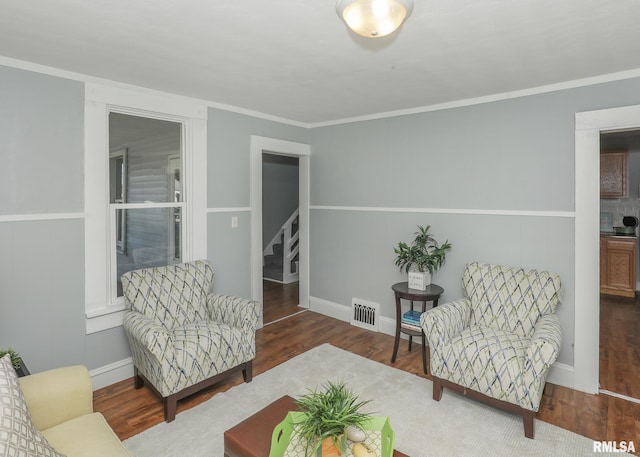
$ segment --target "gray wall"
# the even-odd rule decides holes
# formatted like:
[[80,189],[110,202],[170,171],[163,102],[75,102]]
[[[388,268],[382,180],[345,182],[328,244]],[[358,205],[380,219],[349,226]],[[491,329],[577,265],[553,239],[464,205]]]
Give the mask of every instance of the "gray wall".
[[[249,161],[250,135],[256,135],[309,144],[309,133],[307,129],[291,126],[216,109],[210,108],[208,114],[208,207],[213,210],[229,208],[245,208],[250,206],[250,170]],[[250,256],[250,213],[246,211],[234,212],[209,212],[208,219],[208,256],[214,265],[216,273],[214,291],[221,293],[231,293],[251,297]],[[234,215],[239,218],[238,228],[231,228],[231,219]]]
[[468,214],[458,210],[574,211],[574,113],[578,112],[640,103],[640,78],[460,108],[312,129],[311,205],[321,206],[374,207],[437,209],[432,213],[339,210],[315,207],[311,215],[310,287],[312,296],[347,306],[356,297],[380,303],[383,317],[396,317],[391,284],[407,279],[394,266],[393,248],[398,241],[410,241],[417,225],[430,225],[438,241],[448,240],[454,245],[443,268],[434,274],[433,281],[446,289],[442,302],[462,296],[460,280],[464,265],[471,260],[547,269],[560,273],[565,289],[564,301],[558,309],[564,332],[563,346],[559,361],[572,365],[575,313],[574,219],[570,217]]
[[83,106],[84,88],[83,84],[0,66],[0,157],[2,165],[0,169],[0,214],[13,214],[76,212],[83,212],[83,173],[84,169],[83,152]]
[[[456,209],[574,212],[574,112],[640,104],[640,78],[454,109],[309,130],[210,108],[208,126],[208,256],[216,267],[216,291],[250,296],[250,211],[227,209],[249,207],[249,138],[253,134],[312,144],[311,205],[311,292],[312,296],[348,306],[353,296],[381,303],[383,316],[393,317],[391,284],[405,278],[393,265],[393,247],[399,240],[409,240],[417,224],[430,224],[438,240],[448,239],[454,246],[444,266],[433,279],[446,288],[444,301],[460,296],[460,276],[465,262],[476,260],[550,269],[559,273],[565,284],[565,299],[559,310],[565,336],[560,361],[571,364],[574,317],[580,306],[574,303],[574,221],[570,217],[464,214]],[[84,230],[82,217],[55,220],[0,222],[0,347],[12,346],[23,354],[33,371],[74,363],[83,363],[92,369],[126,358],[130,354],[121,328],[84,335]],[[0,214],[21,216],[33,213],[81,213],[83,209],[83,83],[0,66]],[[326,205],[367,207],[432,208],[446,210],[432,213],[334,210],[321,207]],[[231,228],[231,216],[239,216],[239,228]]]
[[289,157],[272,154],[263,154],[263,177],[262,181],[263,191],[262,195],[263,229],[263,248],[267,245],[280,230],[283,225],[298,207],[299,194],[298,189],[299,170],[297,157]]
[[[0,155],[3,165],[0,169],[0,215],[15,216],[16,222],[0,222],[0,348],[11,347],[20,352],[32,372],[70,364],[85,364],[90,370],[128,358],[130,353],[122,327],[85,335],[84,272],[84,224],[81,216],[56,220],[19,221],[28,214],[61,213],[65,215],[84,212],[84,85],[78,82],[0,66]],[[308,142],[308,130],[237,114],[211,109],[208,134],[208,199],[210,208],[249,207],[249,137],[253,134],[304,142]],[[249,252],[249,212],[239,212],[239,229],[230,229],[230,213],[210,213],[208,218],[209,256],[216,268],[216,291],[250,295]]]
[[[20,353],[31,372],[64,365],[83,363],[92,369],[125,358],[129,353],[120,328],[85,336],[84,303],[84,225],[81,217],[55,220],[13,221],[0,223],[0,348],[12,347]],[[84,87],[81,83],[0,66],[0,162],[0,214],[21,217],[31,214],[66,214],[83,212],[84,126]]]
[[634,149],[629,149],[628,162],[629,179],[628,184],[628,192],[629,198],[640,198],[640,150]]

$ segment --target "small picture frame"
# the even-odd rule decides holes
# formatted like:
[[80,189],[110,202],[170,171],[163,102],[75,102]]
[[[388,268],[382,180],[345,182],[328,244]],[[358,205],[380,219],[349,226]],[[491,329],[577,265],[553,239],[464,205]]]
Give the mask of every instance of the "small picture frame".
[[600,231],[603,232],[612,232],[613,230],[612,219],[613,221],[612,214],[613,213],[609,213],[605,212],[606,213],[600,213]]

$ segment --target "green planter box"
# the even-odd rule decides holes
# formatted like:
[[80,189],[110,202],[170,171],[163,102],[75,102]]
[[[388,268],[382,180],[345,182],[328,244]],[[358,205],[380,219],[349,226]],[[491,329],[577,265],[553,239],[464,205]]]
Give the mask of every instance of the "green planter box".
[[[294,424],[299,422],[304,418],[305,412],[289,412],[284,420],[276,426],[273,432],[270,452],[269,457],[305,457],[304,452],[305,445],[299,445],[301,440],[293,433]],[[394,433],[390,425],[389,417],[373,417],[367,424],[362,427],[367,435],[366,443],[377,449],[379,457],[392,457],[394,450]],[[347,440],[347,449],[342,455],[346,457],[352,456],[351,447],[354,444]],[[374,434],[376,436],[375,443],[368,442]]]

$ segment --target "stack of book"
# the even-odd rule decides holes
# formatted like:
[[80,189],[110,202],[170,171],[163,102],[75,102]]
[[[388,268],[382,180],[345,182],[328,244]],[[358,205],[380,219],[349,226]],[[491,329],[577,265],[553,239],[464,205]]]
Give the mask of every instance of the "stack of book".
[[420,320],[421,312],[415,310],[411,310],[404,313],[402,317],[401,323],[401,327],[410,330],[419,332],[423,331],[420,325]]

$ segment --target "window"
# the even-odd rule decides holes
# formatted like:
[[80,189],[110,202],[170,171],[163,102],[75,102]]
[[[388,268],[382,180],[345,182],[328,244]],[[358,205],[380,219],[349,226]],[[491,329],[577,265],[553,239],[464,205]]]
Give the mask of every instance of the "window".
[[168,265],[182,261],[183,220],[184,205],[182,187],[182,123],[111,112],[109,116],[109,218],[111,266],[110,279],[111,302],[117,301],[123,294],[120,278],[123,273],[136,269]]
[[206,162],[207,106],[195,101],[164,93],[85,83],[85,212],[85,301],[86,333],[93,333],[122,325],[124,302],[119,278],[123,272],[136,268],[207,258],[207,166]]

